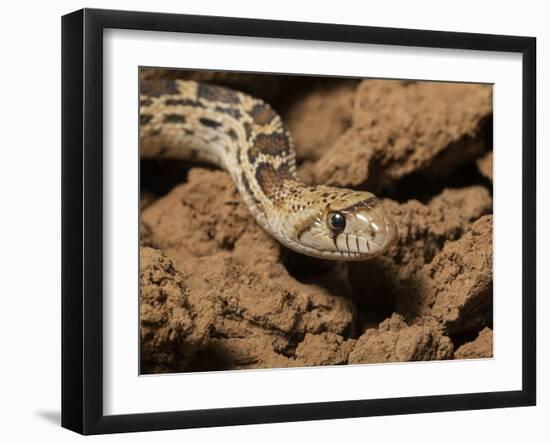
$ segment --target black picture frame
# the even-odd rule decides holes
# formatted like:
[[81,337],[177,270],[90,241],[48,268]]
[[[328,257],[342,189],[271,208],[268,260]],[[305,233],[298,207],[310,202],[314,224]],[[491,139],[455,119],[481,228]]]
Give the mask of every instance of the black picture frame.
[[[204,16],[85,9],[63,16],[62,21],[62,426],[83,434],[93,434],[295,421],[523,406],[535,405],[536,399],[536,85],[536,38],[526,37],[309,23]],[[522,53],[523,74],[522,145],[523,220],[522,298],[522,390],[511,391],[363,400],[183,411],[106,416],[103,412],[102,274],[103,260],[103,184],[103,146],[103,98],[103,30],[108,28],[327,41]]]

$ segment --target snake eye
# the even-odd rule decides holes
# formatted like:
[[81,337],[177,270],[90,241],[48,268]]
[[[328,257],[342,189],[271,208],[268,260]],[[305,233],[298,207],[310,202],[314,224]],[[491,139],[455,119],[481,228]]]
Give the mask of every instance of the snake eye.
[[346,226],[346,220],[344,215],[338,212],[334,212],[329,214],[328,219],[328,224],[331,230],[334,232],[338,233],[343,232]]

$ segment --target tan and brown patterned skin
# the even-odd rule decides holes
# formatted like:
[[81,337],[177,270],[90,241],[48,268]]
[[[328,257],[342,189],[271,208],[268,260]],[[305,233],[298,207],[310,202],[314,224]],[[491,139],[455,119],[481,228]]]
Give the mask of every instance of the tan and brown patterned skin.
[[215,164],[229,172],[248,208],[260,225],[287,247],[303,254],[325,259],[354,261],[365,260],[384,253],[397,239],[397,226],[372,193],[325,186],[308,186],[299,180],[296,173],[295,153],[290,135],[277,114],[269,105],[248,95],[222,87],[190,81],[162,79],[140,82],[140,143],[143,157],[176,157]]

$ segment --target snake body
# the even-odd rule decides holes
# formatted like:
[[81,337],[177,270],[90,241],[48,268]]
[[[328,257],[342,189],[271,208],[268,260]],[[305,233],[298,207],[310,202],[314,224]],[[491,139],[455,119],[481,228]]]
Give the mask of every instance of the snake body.
[[382,254],[397,240],[397,226],[372,193],[321,185],[309,186],[297,178],[295,153],[291,137],[278,114],[266,103],[249,95],[223,87],[191,81],[163,79],[140,81],[140,144],[147,147],[148,156],[175,156],[195,161],[212,163],[226,170],[231,176],[243,200],[258,223],[269,233],[289,248],[303,254],[326,259],[358,261]]

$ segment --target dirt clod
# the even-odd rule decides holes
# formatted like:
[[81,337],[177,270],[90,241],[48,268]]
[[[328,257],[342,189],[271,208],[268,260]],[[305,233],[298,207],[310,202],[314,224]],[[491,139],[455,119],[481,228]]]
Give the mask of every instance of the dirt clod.
[[481,135],[485,128],[485,124],[492,111],[492,88],[487,85],[374,80],[363,80],[357,91],[351,128],[335,142],[331,149],[325,152],[315,167],[315,182],[347,187],[365,187],[375,192],[388,188],[404,177],[416,172],[428,176],[447,177],[459,166],[480,157],[484,150],[484,139]]
[[199,305],[196,300],[189,293],[184,279],[181,274],[176,271],[171,261],[161,252],[147,247],[141,248],[140,259],[141,264],[140,277],[141,301],[140,306],[141,370],[145,373],[152,373],[185,370],[195,355],[196,350],[207,342],[214,317],[213,309]]
[[493,331],[487,327],[481,330],[477,338],[471,342],[466,343],[458,348],[455,353],[455,358],[460,359],[467,359],[490,358],[493,356]]
[[369,328],[358,340],[349,357],[349,364],[412,361],[435,360],[451,359],[453,355],[453,344],[449,338],[426,326],[408,326],[401,315],[393,314],[390,318],[385,320],[376,328]]
[[447,243],[441,252],[415,276],[412,283],[413,291],[402,291],[397,301],[397,311],[402,313],[410,320],[428,316],[437,319],[445,328],[449,334],[463,333],[469,330],[478,330],[485,326],[492,324],[492,291],[493,287],[492,244],[492,216],[484,216],[474,223],[469,231],[458,240]]

